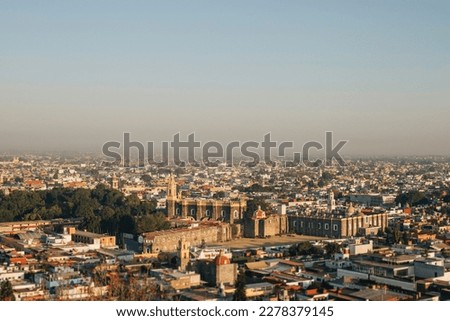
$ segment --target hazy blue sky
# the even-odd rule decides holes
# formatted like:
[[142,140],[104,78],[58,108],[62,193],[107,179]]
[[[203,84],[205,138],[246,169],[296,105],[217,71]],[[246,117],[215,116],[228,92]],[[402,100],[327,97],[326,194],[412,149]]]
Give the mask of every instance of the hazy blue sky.
[[326,130],[334,131],[336,139],[349,139],[345,152],[352,154],[450,154],[450,1],[318,1],[211,0],[197,1],[114,1],[110,0],[42,1],[0,0],[0,150],[100,150],[103,142],[121,137],[122,132],[129,131],[135,139],[142,141],[168,139],[179,130],[184,135],[194,131],[200,140],[260,139],[269,131],[276,140],[293,140],[299,145],[311,139],[322,139]]

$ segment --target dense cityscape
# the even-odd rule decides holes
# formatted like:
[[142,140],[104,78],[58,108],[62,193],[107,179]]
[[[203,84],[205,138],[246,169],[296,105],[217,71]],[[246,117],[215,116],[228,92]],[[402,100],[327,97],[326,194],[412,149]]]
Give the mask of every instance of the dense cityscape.
[[46,321],[54,317],[65,321],[149,318],[155,321],[251,320],[324,319],[342,321],[383,318],[408,320],[440,318],[447,315],[450,287],[450,1],[260,0],[168,0],[64,0],[5,0],[0,2],[0,318],[7,321],[18,318]]
[[101,158],[90,156],[68,156],[4,155],[0,160],[0,299],[23,301],[46,300],[138,300],[202,301],[262,300],[267,301],[429,301],[449,300],[450,294],[450,159],[443,157],[367,158],[347,160],[346,166],[288,167],[281,162],[251,166],[229,166],[219,163],[209,166],[163,167],[150,164],[143,167],[125,167],[103,163]]

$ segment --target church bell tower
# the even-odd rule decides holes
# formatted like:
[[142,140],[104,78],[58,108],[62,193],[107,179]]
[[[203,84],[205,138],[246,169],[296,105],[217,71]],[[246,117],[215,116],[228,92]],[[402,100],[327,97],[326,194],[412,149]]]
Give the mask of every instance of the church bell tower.
[[177,193],[177,184],[173,175],[171,174],[169,177],[167,189],[167,214],[169,219],[175,216],[176,209]]

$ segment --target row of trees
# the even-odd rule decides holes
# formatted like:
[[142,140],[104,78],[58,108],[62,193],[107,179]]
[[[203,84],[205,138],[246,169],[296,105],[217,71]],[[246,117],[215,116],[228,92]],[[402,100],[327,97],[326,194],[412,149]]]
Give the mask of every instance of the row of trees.
[[94,189],[73,189],[63,188],[44,191],[14,191],[8,196],[0,195],[0,221],[15,221],[64,218],[83,218],[80,228],[99,233],[107,233],[113,235],[117,235],[121,233],[137,233],[165,229],[170,227],[163,213],[156,211],[156,202],[142,202],[136,195],[126,196],[119,191],[110,189],[104,185],[99,185]]
[[438,190],[431,192],[422,192],[415,190],[417,191],[412,191],[401,193],[397,196],[395,201],[397,205],[400,202],[403,207],[407,203],[412,206],[423,205],[429,205],[433,203],[433,200],[442,200],[443,202],[450,203],[450,190],[446,191]]
[[399,203],[403,206],[407,203],[410,205],[414,206],[421,205],[428,205],[432,203],[432,197],[429,196],[431,195],[426,195],[425,193],[417,191],[410,191],[412,192],[402,193],[397,196],[395,200],[396,204],[400,204]]
[[331,255],[340,252],[342,246],[335,242],[330,242],[326,244],[323,248],[321,247],[315,246],[308,241],[303,241],[293,245],[289,249],[289,253],[291,256],[306,255],[324,255],[322,254]]

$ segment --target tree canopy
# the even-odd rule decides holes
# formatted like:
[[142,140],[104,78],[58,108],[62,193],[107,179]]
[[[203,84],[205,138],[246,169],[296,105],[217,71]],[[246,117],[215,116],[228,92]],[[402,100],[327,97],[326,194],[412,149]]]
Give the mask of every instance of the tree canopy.
[[104,185],[99,185],[94,189],[80,189],[60,188],[43,191],[14,191],[9,195],[0,197],[0,222],[30,220],[65,218],[82,218],[81,228],[95,233],[107,233],[111,235],[117,235],[121,233],[127,233],[148,232],[161,229],[165,229],[169,227],[163,214],[156,211],[156,202],[142,201],[135,195],[126,196],[119,191],[110,189]]
[[233,296],[233,301],[247,301],[246,290],[245,270],[240,270],[238,275],[237,278],[235,286],[236,289]]
[[7,281],[0,282],[0,301],[15,301],[15,297],[13,291],[12,286],[9,280],[5,280]]
[[270,209],[268,204],[265,200],[264,198],[256,197],[252,199],[250,199],[247,203],[247,215],[250,216],[257,210],[258,210],[258,207],[261,207],[262,210],[268,212]]
[[324,252],[323,251],[313,245],[308,241],[304,241],[293,245],[289,248],[289,251],[292,256],[301,255],[308,255],[321,254]]
[[396,198],[395,201],[398,205],[399,202],[404,207],[406,203],[410,203],[408,204],[414,206],[421,205],[427,205],[431,204],[431,200],[429,196],[424,194],[423,192],[415,191],[410,191],[412,192],[403,193],[399,194]]
[[338,243],[334,242],[330,242],[325,245],[325,248],[324,248],[327,255],[333,255],[340,252],[341,248],[341,245]]

